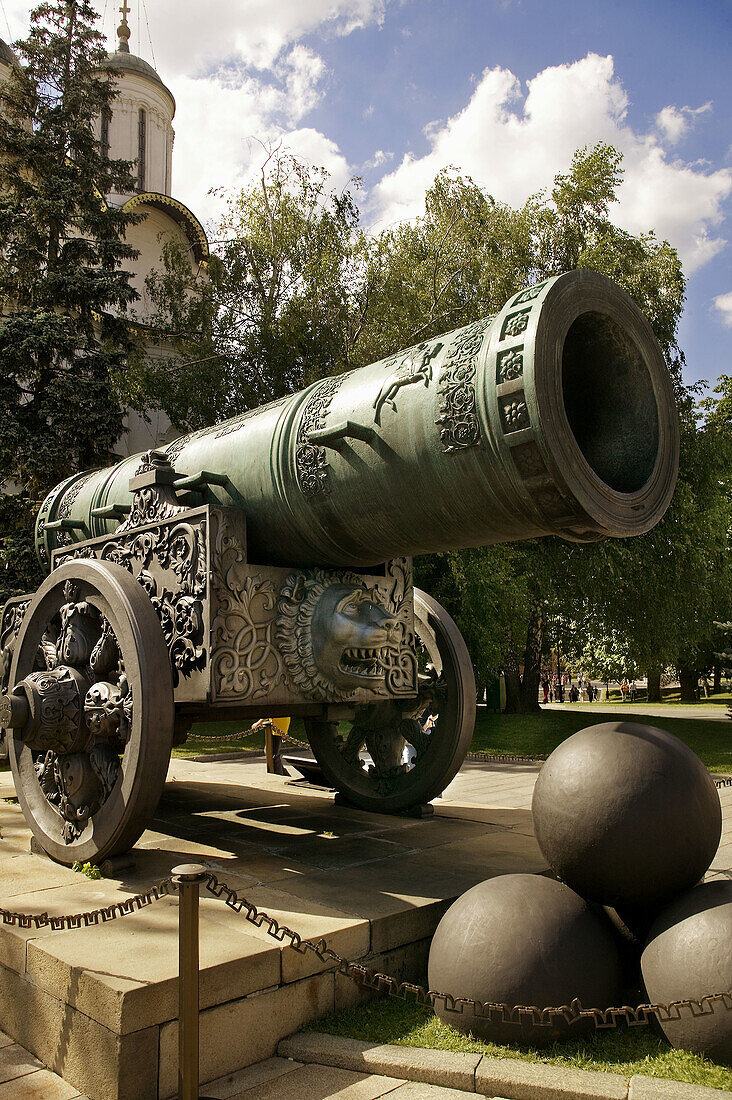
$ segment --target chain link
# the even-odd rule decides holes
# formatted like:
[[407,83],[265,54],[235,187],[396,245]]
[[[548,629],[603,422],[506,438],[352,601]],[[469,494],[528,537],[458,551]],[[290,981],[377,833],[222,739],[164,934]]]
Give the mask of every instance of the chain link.
[[534,764],[540,764],[546,761],[548,755],[542,754],[536,754],[531,756],[527,756],[519,754],[493,754],[486,752],[467,752],[466,759],[484,762],[507,763]]
[[[467,752],[465,759],[491,763],[542,764],[548,759],[548,754],[534,754],[530,756],[519,754],[494,754],[487,752]],[[238,740],[244,740],[262,731],[250,729],[240,733],[220,735],[196,735],[195,740],[210,742],[224,742]],[[272,721],[273,728],[284,743],[289,743],[310,749],[309,742],[293,736],[290,732],[285,732]],[[724,777],[714,781],[717,789],[732,786],[732,777]]]
[[[306,939],[240,895],[208,871],[203,884],[208,892],[280,943],[286,942],[299,954],[311,953],[324,962],[334,964],[334,969],[364,988],[435,1010],[438,1004],[446,1010],[490,1019],[494,1023],[520,1024],[527,1023],[537,1027],[550,1027],[561,1021],[569,1025],[581,1020],[591,1021],[596,1030],[612,1029],[622,1023],[630,1027],[647,1026],[654,1018],[662,1023],[680,1019],[683,1012],[690,1012],[692,1016],[713,1015],[717,1006],[732,1012],[732,990],[665,1003],[646,1003],[633,1007],[628,1005],[585,1009],[577,997],[564,1006],[544,1007],[480,1001],[428,989],[415,983],[404,981],[348,959],[330,947],[325,939],[314,940]],[[54,931],[69,930],[101,924],[129,915],[161,899],[178,893],[177,885],[169,878],[154,885],[147,891],[106,907],[68,915],[25,914],[0,908],[0,922],[26,929],[48,927]]]
[[484,1002],[434,991],[414,983],[400,981],[390,975],[375,971],[363,964],[352,962],[330,947],[325,939],[307,940],[256,906],[209,872],[205,882],[207,891],[218,899],[223,899],[226,905],[279,942],[288,941],[290,946],[300,954],[313,953],[322,961],[334,963],[337,971],[361,986],[405,1001],[409,1000],[434,1010],[438,1003],[448,1010],[490,1019],[495,1023],[521,1024],[526,1021],[537,1027],[550,1027],[560,1020],[568,1024],[583,1020],[591,1021],[597,1030],[612,1029],[622,1022],[631,1027],[646,1026],[655,1018],[661,1022],[679,1019],[684,1009],[696,1016],[714,1014],[716,1004],[732,1012],[732,991],[711,994],[698,999],[687,999],[664,1003],[584,1009],[578,999],[573,999],[567,1006],[543,1007]]
[[49,927],[54,931],[73,929],[101,924],[136,912],[168,895],[176,895],[178,891],[175,883],[170,879],[165,879],[151,887],[148,891],[115,903],[110,906],[79,913],[67,915],[52,916],[45,912],[38,914],[24,914],[0,908],[0,922],[5,925],[13,925],[23,929]]
[[[202,741],[214,743],[219,743],[245,740],[263,732],[262,728],[258,729],[251,728],[239,733],[232,733],[221,735],[200,735],[196,734],[192,739],[198,741]],[[273,720],[271,723],[276,736],[280,737],[283,743],[290,743],[309,748],[309,742],[293,736],[290,732],[286,732],[279,727]]]

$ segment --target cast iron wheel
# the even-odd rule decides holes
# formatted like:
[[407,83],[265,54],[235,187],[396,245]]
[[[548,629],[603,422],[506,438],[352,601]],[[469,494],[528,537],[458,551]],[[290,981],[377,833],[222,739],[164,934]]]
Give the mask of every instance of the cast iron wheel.
[[[397,813],[421,805],[440,795],[458,771],[468,751],[475,724],[476,696],[473,669],[465,643],[456,625],[441,605],[421,590],[415,589],[415,626],[420,669],[419,697],[411,703],[388,701],[358,706],[351,725],[308,719],[304,720],[310,745],[326,779],[351,804],[372,812]],[[429,714],[438,715],[431,731],[424,728]]]
[[37,841],[54,860],[69,865],[76,861],[98,863],[131,847],[147,827],[161,795],[170,756],[174,717],[172,674],[167,649],[156,613],[140,584],[121,565],[93,560],[75,560],[62,565],[44,581],[30,603],[16,642],[10,676],[10,691],[20,699],[27,720],[8,734],[10,761],[20,805]]

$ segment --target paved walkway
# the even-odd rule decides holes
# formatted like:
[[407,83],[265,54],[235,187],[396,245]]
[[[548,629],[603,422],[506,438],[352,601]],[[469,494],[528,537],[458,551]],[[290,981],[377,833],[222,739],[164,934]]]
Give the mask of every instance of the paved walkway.
[[[317,1065],[307,1065],[284,1058],[272,1058],[205,1086],[205,1095],[213,1100],[330,1100],[375,1100],[386,1096],[398,1100],[461,1100],[465,1097],[476,1098],[473,1093],[376,1075],[359,1073]],[[37,1059],[0,1032],[0,1100],[88,1100],[58,1075],[47,1070]]]
[[619,715],[646,715],[661,718],[696,719],[719,721],[729,721],[726,704],[695,704],[686,705],[674,703],[659,704],[637,703],[623,703],[619,701],[591,703],[579,701],[575,703],[552,703],[542,704],[542,709],[565,711],[581,711],[591,713],[601,722],[605,714],[617,721]]
[[79,1091],[45,1068],[40,1061],[0,1031],[0,1100],[70,1100],[81,1097]]

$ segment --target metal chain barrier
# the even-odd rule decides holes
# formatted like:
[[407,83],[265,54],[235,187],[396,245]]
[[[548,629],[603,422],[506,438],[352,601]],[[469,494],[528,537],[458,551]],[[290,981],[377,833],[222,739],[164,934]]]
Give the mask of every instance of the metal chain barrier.
[[55,931],[79,928],[102,924],[112,920],[132,914],[166,896],[178,894],[177,886],[170,877],[154,885],[147,891],[106,907],[69,915],[52,916],[47,913],[33,914],[24,914],[0,908],[0,921],[6,925],[13,925],[24,929],[48,927]]
[[[690,998],[664,1003],[644,1003],[635,1007],[626,1005],[603,1008],[584,1008],[577,997],[567,1005],[544,1007],[478,1001],[428,989],[415,983],[403,981],[346,958],[329,946],[325,939],[306,939],[240,895],[205,867],[192,865],[173,869],[172,876],[155,884],[147,891],[105,907],[67,915],[25,914],[0,907],[0,923],[26,929],[49,927],[54,931],[70,930],[102,924],[134,913],[167,896],[180,895],[195,889],[195,896],[186,900],[197,910],[198,883],[202,884],[212,896],[223,901],[228,907],[280,943],[287,943],[300,954],[312,953],[361,987],[435,1010],[438,1003],[446,1010],[490,1019],[495,1023],[551,1027],[558,1020],[571,1024],[583,1020],[590,1021],[596,1030],[612,1029],[622,1023],[630,1027],[647,1026],[654,1018],[662,1023],[679,1019],[684,1011],[696,1016],[713,1014],[718,1007],[732,1012],[732,990],[714,993],[696,999]],[[181,1038],[181,1065],[183,1048],[194,1071],[185,1074],[190,1090],[198,1079],[197,1064],[198,1037],[191,1021],[198,1013],[198,924],[189,913],[187,939],[191,941],[184,952],[184,922],[179,926],[181,975],[186,971],[188,987],[195,983],[195,995],[185,994],[192,1004],[181,1010],[179,1024],[182,1033],[193,1028],[195,1037]],[[717,788],[732,786],[732,776],[714,781]],[[195,938],[195,960],[187,958],[194,952],[191,945]],[[181,991],[181,1007],[185,999]]]
[[558,1018],[570,1024],[580,1020],[590,1020],[597,1030],[615,1028],[621,1022],[633,1027],[648,1025],[653,1018],[663,1022],[680,1018],[682,1010],[688,1010],[694,1015],[713,1015],[716,1004],[732,1012],[732,990],[708,995],[698,999],[685,999],[667,1003],[585,1009],[577,998],[568,1005],[544,1007],[485,1002],[434,991],[410,982],[404,982],[343,957],[323,939],[315,941],[305,939],[222,882],[212,872],[206,872],[205,887],[214,897],[224,900],[227,906],[279,942],[287,942],[299,954],[314,953],[321,961],[334,963],[336,970],[360,986],[405,1001],[409,1000],[434,1010],[437,1003],[441,1003],[447,1010],[487,1017],[496,1022],[520,1024],[529,1021],[533,1026],[550,1027]]
[[[55,931],[93,926],[133,914],[166,896],[178,895],[178,999],[178,1095],[181,1100],[197,1100],[199,1093],[199,934],[198,911],[200,886],[280,943],[287,943],[301,955],[309,952],[364,989],[420,1005],[433,1011],[439,1003],[448,1011],[489,1019],[495,1023],[551,1027],[561,1020],[566,1026],[587,1020],[597,1031],[617,1028],[621,1023],[629,1027],[647,1026],[655,1019],[662,1023],[679,1019],[684,1011],[694,1016],[713,1015],[717,1007],[732,1011],[732,990],[666,1003],[614,1006],[603,1009],[584,1008],[577,997],[567,1005],[544,1007],[487,1002],[434,991],[349,960],[329,946],[325,939],[308,940],[244,898],[202,865],[187,865],[174,868],[170,876],[144,892],[102,908],[67,915],[25,914],[0,907],[0,923],[27,929],[48,927]],[[732,776],[714,781],[717,788],[732,786]],[[507,757],[515,762],[541,763],[537,758]],[[508,758],[473,753],[473,758],[496,760]],[[284,734],[274,722],[273,726],[284,739],[305,744]],[[258,731],[248,730],[242,736],[247,737]],[[206,740],[229,740],[207,736]]]
[[[467,752],[465,759],[489,763],[542,764],[549,758],[547,754],[524,755],[507,753],[503,754],[492,754],[488,752]],[[210,742],[227,742],[245,740],[263,731],[251,728],[239,733],[220,735],[196,735],[195,740]],[[309,742],[294,736],[289,732],[283,731],[275,722],[271,722],[274,731],[281,739],[283,744],[288,743],[295,744],[302,747],[310,748]],[[714,782],[718,789],[732,785],[732,777],[724,777]]]
[[[626,1005],[586,1009],[576,997],[567,1005],[544,1007],[478,1001],[428,989],[415,983],[404,981],[347,959],[328,945],[325,939],[315,941],[305,938],[247,900],[205,868],[191,867],[174,869],[200,872],[200,880],[210,894],[280,943],[286,943],[300,954],[312,953],[321,961],[334,964],[334,969],[363,988],[434,1009],[440,1002],[447,1010],[491,1019],[495,1022],[519,1024],[526,1022],[538,1027],[551,1027],[558,1019],[570,1024],[583,1020],[591,1021],[596,1030],[612,1029],[622,1023],[630,1027],[647,1026],[654,1018],[662,1022],[680,1019],[684,1010],[695,1016],[713,1014],[717,1006],[732,1012],[732,990],[710,994],[697,999],[683,999],[665,1003],[644,1003],[635,1007]],[[154,885],[147,891],[106,907],[68,915],[24,914],[0,908],[0,921],[26,929],[48,927],[55,931],[99,925],[131,914],[167,896],[179,894],[179,883],[169,878]]]
[[[263,732],[262,728],[258,729],[251,728],[238,733],[219,735],[197,735],[192,739],[213,743],[220,742],[242,741],[254,736]],[[295,737],[290,733],[284,731],[272,720],[271,725],[276,736],[280,737],[283,743],[290,743],[305,747],[309,747],[309,742]]]
[[486,752],[468,752],[466,756],[466,760],[475,760],[483,762],[530,764],[542,764],[548,757],[544,754],[540,754],[529,756],[518,754],[493,754]]

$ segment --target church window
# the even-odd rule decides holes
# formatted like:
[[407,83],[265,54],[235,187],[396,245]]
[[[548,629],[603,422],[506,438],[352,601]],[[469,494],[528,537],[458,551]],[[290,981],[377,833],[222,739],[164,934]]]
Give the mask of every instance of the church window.
[[110,125],[112,117],[112,112],[109,107],[105,107],[102,112],[101,119],[101,138],[102,154],[107,160],[109,156],[109,139]]
[[137,183],[138,191],[143,192],[145,188],[146,162],[146,143],[147,115],[144,108],[140,108],[138,119],[138,150]]

